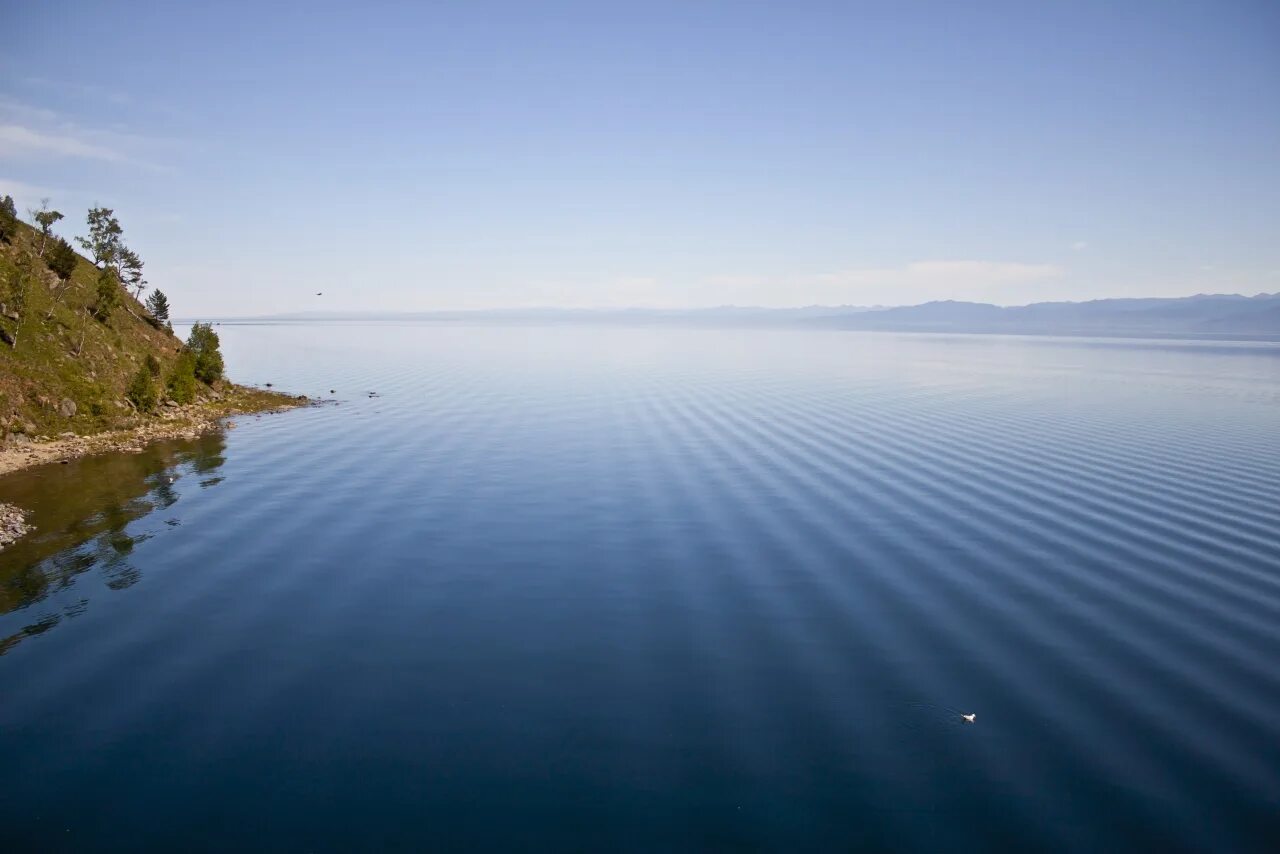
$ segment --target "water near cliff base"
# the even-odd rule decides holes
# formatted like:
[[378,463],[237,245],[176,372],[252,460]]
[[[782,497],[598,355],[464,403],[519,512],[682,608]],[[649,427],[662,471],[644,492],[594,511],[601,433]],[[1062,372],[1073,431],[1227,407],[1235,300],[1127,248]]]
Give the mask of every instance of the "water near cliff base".
[[0,555],[0,840],[5,851],[113,850],[772,849],[1263,851],[1280,845],[1280,347],[1264,344],[763,331],[333,323],[219,326],[232,377],[337,401],[280,415],[242,418],[224,435],[25,471],[0,480],[0,499],[31,508],[38,534]]

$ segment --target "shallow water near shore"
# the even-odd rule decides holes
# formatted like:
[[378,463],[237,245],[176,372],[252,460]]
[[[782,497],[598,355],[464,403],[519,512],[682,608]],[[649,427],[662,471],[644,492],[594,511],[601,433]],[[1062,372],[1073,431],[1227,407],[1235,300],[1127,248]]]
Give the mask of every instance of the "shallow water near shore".
[[8,850],[428,850],[432,848],[1051,850],[1267,851],[1280,834],[1280,345],[733,330],[312,323],[219,326],[232,377],[336,402],[238,423],[224,434],[20,472],[0,480],[0,499],[30,508],[37,533],[0,555],[0,842]]

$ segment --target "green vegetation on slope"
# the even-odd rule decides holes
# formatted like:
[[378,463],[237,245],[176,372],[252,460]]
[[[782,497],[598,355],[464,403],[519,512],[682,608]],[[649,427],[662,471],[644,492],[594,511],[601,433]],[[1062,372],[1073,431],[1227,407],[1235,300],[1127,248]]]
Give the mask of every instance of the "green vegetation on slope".
[[90,261],[48,230],[62,215],[46,209],[31,213],[39,228],[18,220],[11,198],[0,198],[0,440],[19,434],[51,437],[70,431],[81,435],[136,425],[139,415],[155,411],[166,398],[185,405],[235,389],[224,382],[217,335],[208,324],[198,324],[187,346],[174,335],[168,323],[168,302],[160,291],[153,291],[144,304],[138,300],[146,286],[139,257],[122,243],[122,230],[109,209],[96,208],[88,213],[89,236],[78,240],[96,260]]

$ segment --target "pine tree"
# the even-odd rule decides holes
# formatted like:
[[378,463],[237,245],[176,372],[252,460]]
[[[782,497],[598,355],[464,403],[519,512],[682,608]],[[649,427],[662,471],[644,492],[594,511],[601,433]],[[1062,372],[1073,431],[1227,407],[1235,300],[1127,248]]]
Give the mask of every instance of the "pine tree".
[[179,356],[166,383],[168,396],[179,404],[189,404],[195,399],[197,388],[195,373],[195,355],[189,350],[184,350]]
[[0,238],[6,242],[10,240],[16,231],[17,221],[17,212],[15,203],[11,196],[5,195],[0,201]]
[[56,274],[60,280],[65,281],[69,279],[74,271],[78,260],[78,255],[67,241],[59,237],[55,238],[44,258],[46,266]]
[[162,291],[156,289],[147,298],[145,306],[152,316],[160,323],[168,323],[170,307],[167,298]]
[[146,413],[154,410],[158,402],[158,395],[152,375],[148,367],[144,364],[134,376],[126,393],[127,399],[134,404],[139,411]]
[[119,296],[120,290],[118,277],[110,267],[105,267],[100,272],[97,283],[94,315],[101,321],[106,322],[110,317],[112,312],[119,304]]
[[46,322],[52,318],[55,308],[60,302],[71,285],[71,277],[77,265],[79,257],[68,243],[60,237],[56,237],[44,258],[46,266],[55,273],[59,280],[45,317]]
[[118,252],[118,258],[121,281],[126,289],[134,289],[134,298],[138,300],[147,283],[142,275],[143,263],[137,254],[130,248],[121,246]]

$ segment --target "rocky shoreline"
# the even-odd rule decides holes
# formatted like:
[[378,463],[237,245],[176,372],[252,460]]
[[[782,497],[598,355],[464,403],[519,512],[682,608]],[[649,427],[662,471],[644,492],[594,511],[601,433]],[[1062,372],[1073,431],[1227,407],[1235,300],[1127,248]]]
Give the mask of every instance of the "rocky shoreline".
[[[251,389],[238,389],[239,393],[228,394],[216,401],[206,401],[184,406],[162,405],[156,415],[137,418],[133,425],[119,429],[85,435],[66,432],[57,437],[33,438],[23,433],[9,436],[0,446],[0,476],[33,466],[67,461],[85,456],[106,453],[139,453],[148,444],[159,440],[192,439],[211,431],[234,428],[231,416],[272,414],[316,403],[303,396],[293,396]],[[0,550],[30,531],[23,509],[0,503]]]
[[0,550],[17,540],[32,530],[32,526],[28,525],[25,520],[25,512],[16,506],[0,503]]

